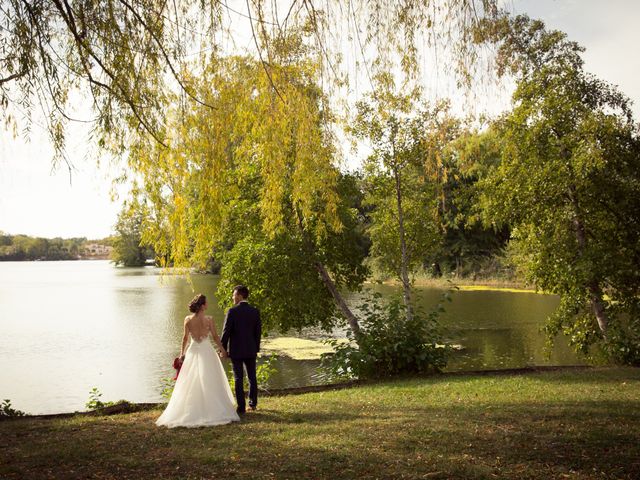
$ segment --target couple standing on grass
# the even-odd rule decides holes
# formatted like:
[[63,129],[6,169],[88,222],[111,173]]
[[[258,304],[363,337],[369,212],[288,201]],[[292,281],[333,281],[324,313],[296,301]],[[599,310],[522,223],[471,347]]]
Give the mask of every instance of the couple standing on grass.
[[[193,427],[219,425],[241,420],[239,416],[245,413],[246,405],[243,382],[245,368],[249,383],[249,410],[256,410],[257,403],[256,357],[260,349],[261,323],[259,310],[247,303],[249,292],[246,286],[239,285],[233,288],[232,298],[234,305],[227,312],[223,328],[222,337],[218,336],[213,319],[204,314],[207,307],[206,297],[200,293],[189,303],[189,309],[193,314],[184,318],[184,330],[180,358],[183,362],[170,400],[165,410],[155,423],[160,426],[177,427]],[[220,358],[231,358],[235,383],[236,409],[233,403],[233,396]],[[217,355],[209,339],[210,334],[217,347]]]

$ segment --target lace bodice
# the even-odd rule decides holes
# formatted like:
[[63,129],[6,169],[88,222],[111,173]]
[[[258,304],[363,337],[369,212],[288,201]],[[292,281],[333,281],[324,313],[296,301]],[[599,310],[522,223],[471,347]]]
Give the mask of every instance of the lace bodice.
[[200,343],[205,340],[209,337],[209,333],[207,332],[204,336],[200,337],[198,337],[194,336],[190,331],[190,336],[193,342],[198,343]]

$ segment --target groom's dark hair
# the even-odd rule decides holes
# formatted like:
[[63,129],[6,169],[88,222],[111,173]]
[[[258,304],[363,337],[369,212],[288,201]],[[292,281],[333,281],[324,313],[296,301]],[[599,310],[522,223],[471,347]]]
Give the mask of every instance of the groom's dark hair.
[[249,291],[247,287],[243,285],[238,285],[234,287],[233,291],[238,293],[239,294],[245,299],[247,299],[249,295]]

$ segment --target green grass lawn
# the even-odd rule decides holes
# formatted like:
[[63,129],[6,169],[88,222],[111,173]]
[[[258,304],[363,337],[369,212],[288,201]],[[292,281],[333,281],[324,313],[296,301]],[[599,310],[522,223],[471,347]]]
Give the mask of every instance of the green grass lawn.
[[168,430],[153,425],[161,410],[101,417],[78,415],[70,418],[8,420],[0,423],[0,478],[88,478],[101,479],[174,478],[265,479],[269,478],[314,479],[406,478],[477,479],[481,478],[540,479],[640,478],[640,368],[602,369],[546,372],[521,375],[444,376],[396,380],[341,390],[276,397],[262,398],[257,412],[248,413],[241,424],[205,428]]

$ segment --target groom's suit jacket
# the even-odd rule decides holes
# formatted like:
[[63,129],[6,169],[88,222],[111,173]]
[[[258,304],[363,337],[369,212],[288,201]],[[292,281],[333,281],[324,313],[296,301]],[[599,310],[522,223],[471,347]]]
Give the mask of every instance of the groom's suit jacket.
[[226,315],[221,339],[221,343],[232,359],[244,359],[255,358],[260,349],[261,331],[261,324],[260,313],[258,309],[243,301],[229,309]]

